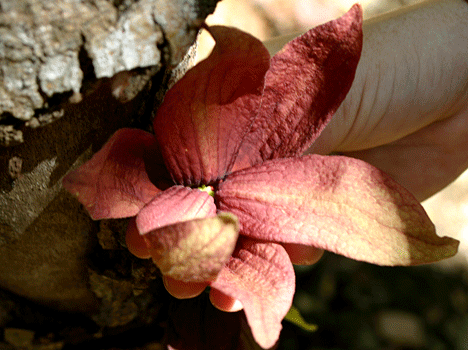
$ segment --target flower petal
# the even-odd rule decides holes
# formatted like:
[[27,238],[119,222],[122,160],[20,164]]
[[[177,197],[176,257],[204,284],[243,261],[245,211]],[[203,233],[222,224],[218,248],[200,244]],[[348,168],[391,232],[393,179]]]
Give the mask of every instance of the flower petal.
[[458,241],[447,237],[441,238],[436,235],[434,226],[419,203],[412,195],[383,172],[360,160],[338,156],[325,156],[312,155],[299,158],[279,159],[268,161],[258,166],[230,174],[220,185],[216,193],[220,209],[231,212],[237,216],[241,224],[241,234],[269,241],[306,244],[330,251],[355,259],[383,265],[410,265],[437,261],[454,255],[457,251]]
[[172,278],[167,276],[163,276],[163,283],[166,291],[174,297],[180,299],[190,299],[198,296],[203,293],[206,288],[209,284],[209,282],[185,282],[178,280]]
[[239,152],[239,157],[233,170],[238,170],[261,162],[262,160],[300,155],[308,148],[321,132],[344,99],[352,84],[362,48],[362,11],[360,6],[356,4],[342,17],[317,27],[290,42],[271,59],[271,66],[266,76],[264,96],[259,117],[255,121],[252,131],[245,140]]
[[240,301],[226,294],[215,288],[211,288],[209,293],[209,297],[212,304],[217,308],[222,311],[229,312],[235,312],[239,311],[243,309],[243,305]]
[[85,206],[91,216],[95,220],[107,218],[121,218],[133,216],[160,191],[150,180],[146,171],[144,157],[157,152],[157,144],[154,136],[141,129],[119,129],[101,149],[87,162],[75,170],[66,175],[63,181],[64,188],[77,197],[80,202]]
[[126,232],[125,238],[125,242],[128,249],[130,253],[137,257],[141,259],[146,259],[151,258],[147,245],[143,237],[139,233],[136,224],[136,216],[129,219]]
[[158,110],[154,122],[154,127],[167,167],[176,183],[187,185],[209,184],[229,172],[241,142],[251,125],[259,106],[264,83],[264,76],[269,66],[270,55],[262,43],[250,35],[237,29],[216,26],[209,29],[216,42],[216,46],[210,56],[193,68],[167,92],[163,103]]
[[215,217],[187,221],[178,223],[160,228],[143,235],[154,263],[158,266],[163,275],[186,282],[201,282],[213,280],[228,260],[234,249],[237,241],[239,228],[237,219],[233,215],[226,213],[222,213]]
[[128,226],[126,234],[126,243],[129,250],[132,254],[140,258],[150,258],[151,256],[145,240],[142,235],[158,228],[180,222],[200,218],[211,217],[216,215],[216,208],[213,197],[206,192],[196,189],[192,189],[181,186],[173,186],[166,190],[157,194],[138,214],[136,219],[131,220]]
[[206,192],[197,189],[193,189],[181,186],[174,186],[156,195],[138,214],[136,220],[137,227],[140,234],[144,234],[150,231],[179,222],[200,218],[211,217],[216,215],[216,208],[213,197]]
[[293,267],[284,248],[278,244],[257,242],[249,239],[243,239],[239,241],[239,245],[232,257],[211,286],[232,297],[241,301],[254,337],[258,344],[264,348],[271,348],[278,339],[282,327],[281,322],[291,306],[295,288],[295,279]]

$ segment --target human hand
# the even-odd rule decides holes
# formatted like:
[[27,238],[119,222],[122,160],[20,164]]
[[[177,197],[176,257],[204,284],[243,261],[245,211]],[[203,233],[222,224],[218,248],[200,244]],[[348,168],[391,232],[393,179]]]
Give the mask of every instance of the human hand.
[[468,4],[462,0],[432,0],[370,20],[364,26],[364,44],[361,58],[352,87],[345,100],[327,127],[308,152],[324,154],[335,152],[361,159],[385,171],[422,201],[448,185],[468,167],[468,57]]

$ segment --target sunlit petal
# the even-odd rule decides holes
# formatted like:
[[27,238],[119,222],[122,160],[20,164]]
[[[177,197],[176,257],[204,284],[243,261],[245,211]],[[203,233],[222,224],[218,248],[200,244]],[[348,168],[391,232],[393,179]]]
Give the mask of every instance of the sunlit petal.
[[242,239],[238,247],[227,265],[220,273],[211,286],[239,301],[243,304],[245,314],[253,335],[258,344],[264,348],[271,348],[277,341],[282,327],[281,322],[291,306],[295,288],[295,278],[293,268],[286,252],[282,246],[272,243],[263,243],[248,239]]
[[187,282],[203,282],[213,280],[228,260],[234,250],[238,236],[238,220],[231,214],[222,213],[217,216],[209,218],[192,220],[178,223],[157,229],[143,235],[154,263],[158,266],[162,274],[176,280]]
[[382,265],[409,265],[433,262],[455,255],[459,242],[448,237],[441,238],[436,235],[434,226],[417,200],[405,189],[399,185],[383,172],[362,161],[348,157],[311,155],[299,158],[279,159],[268,161],[260,165],[231,174],[218,186],[217,199],[221,209],[232,212],[238,217],[241,224],[241,234],[269,241],[304,244],[334,252],[355,259]]
[[197,189],[193,189],[181,186],[174,186],[164,191],[159,193],[139,212],[136,220],[136,224],[139,232],[143,234],[161,227],[184,221],[200,218],[211,217],[216,215],[216,208],[213,197],[206,192]]

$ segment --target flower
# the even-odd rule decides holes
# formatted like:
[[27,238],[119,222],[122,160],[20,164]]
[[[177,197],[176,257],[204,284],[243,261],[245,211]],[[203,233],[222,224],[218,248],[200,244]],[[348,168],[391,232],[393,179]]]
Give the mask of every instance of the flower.
[[155,135],[136,129],[120,129],[91,160],[64,178],[64,187],[77,196],[94,219],[132,217],[127,234],[127,244],[133,253],[142,257],[150,256],[165,276],[185,282],[209,283],[212,289],[241,301],[255,340],[264,348],[272,347],[279,337],[281,322],[291,305],[295,287],[294,271],[285,246],[292,245],[318,247],[359,260],[385,265],[407,265],[431,262],[456,254],[458,242],[450,238],[436,236],[433,224],[415,198],[383,172],[362,161],[342,156],[302,155],[319,135],[343,100],[352,83],[362,47],[362,12],[357,4],[346,15],[312,30],[290,42],[270,60],[268,52],[258,40],[238,30],[219,26],[208,28],[217,43],[210,57],[193,68],[169,90],[154,119]]

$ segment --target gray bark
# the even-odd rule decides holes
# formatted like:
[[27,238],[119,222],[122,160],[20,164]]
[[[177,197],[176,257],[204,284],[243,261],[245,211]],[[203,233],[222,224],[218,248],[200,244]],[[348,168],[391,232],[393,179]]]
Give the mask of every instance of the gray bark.
[[[81,164],[97,150],[116,129],[127,126],[146,128],[150,123],[152,109],[161,101],[171,76],[187,67],[186,54],[194,42],[200,26],[206,16],[214,10],[217,0],[56,0],[0,0],[0,286],[6,293],[0,300],[0,327],[11,321],[11,304],[23,302],[15,296],[59,310],[86,313],[102,326],[124,325],[137,317],[137,308],[132,300],[135,281],[143,283],[154,278],[134,277],[138,268],[128,269],[134,262],[118,241],[125,226],[125,221],[118,225],[93,222],[78,202],[61,188],[61,179],[69,170]],[[119,282],[119,273],[132,277],[132,282]],[[109,267],[102,257],[117,261],[117,267]],[[154,273],[154,267],[145,264],[143,270]]]

